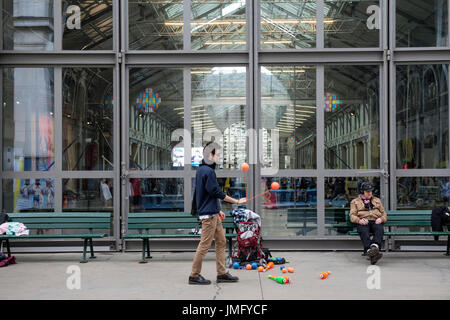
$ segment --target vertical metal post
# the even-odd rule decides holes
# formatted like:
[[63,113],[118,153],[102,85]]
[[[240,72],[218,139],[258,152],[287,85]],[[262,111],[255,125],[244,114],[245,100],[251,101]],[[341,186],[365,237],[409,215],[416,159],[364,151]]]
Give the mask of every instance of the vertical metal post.
[[183,24],[184,22],[183,31],[183,50],[186,51],[190,51],[191,49],[191,0],[183,0]]
[[380,133],[380,168],[384,173],[380,178],[380,187],[381,199],[386,209],[390,208],[391,205],[389,195],[389,154],[389,133],[390,129],[389,122],[389,82],[389,63],[388,59],[390,58],[389,43],[389,37],[388,2],[384,0],[380,0],[381,9],[380,16],[381,20],[380,27],[380,44],[384,52],[384,59],[380,74],[380,90],[381,97],[379,121],[380,125],[379,127]]
[[63,89],[62,85],[63,81],[63,68],[59,66],[54,67],[53,76],[54,74],[54,111],[53,109],[54,117],[54,135],[55,157],[54,155],[55,166],[51,170],[55,172],[54,186],[55,186],[54,208],[55,212],[62,212],[63,202],[63,194],[62,173],[63,167],[62,163],[63,159],[63,124],[62,126],[63,118]]
[[[129,206],[128,189],[128,181],[126,177],[126,172],[129,167],[129,161],[128,157],[129,151],[129,138],[128,140],[129,128],[128,111],[126,80],[126,54],[128,46],[127,37],[128,28],[127,25],[128,18],[127,14],[128,2],[116,0],[120,15],[119,23],[120,27],[120,38],[118,42],[118,60],[116,64],[118,77],[117,79],[118,83],[117,89],[119,97],[115,100],[119,102],[118,107],[121,111],[116,115],[121,117],[119,134],[121,138],[120,143],[121,146],[120,151],[121,157],[119,162],[115,165],[120,177],[120,192],[116,192],[118,197],[120,193],[121,212],[122,219],[121,232],[122,235],[126,233],[127,227]],[[121,245],[122,252],[126,249],[126,242],[122,237]],[[118,153],[119,149],[115,151]]]
[[324,145],[324,112],[323,108],[324,104],[324,73],[325,67],[319,64],[316,68],[316,122],[317,144],[316,151],[317,149],[317,170],[318,174],[317,179],[317,228],[318,236],[323,236],[325,233],[325,207],[324,203],[325,199],[325,189],[324,180],[325,182],[324,172],[325,168],[324,153],[325,146]]
[[54,20],[54,26],[53,30],[54,34],[54,50],[58,52],[62,50],[62,44],[63,32],[64,28],[62,24],[62,0],[54,0],[53,3],[53,13],[54,17],[53,22]]
[[388,40],[390,53],[389,58],[389,106],[390,132],[389,149],[390,153],[389,157],[390,167],[390,175],[389,179],[390,185],[389,195],[390,201],[389,200],[390,209],[393,210],[397,209],[397,190],[395,173],[397,168],[396,149],[396,73],[396,67],[393,58],[392,52],[394,51],[396,38],[395,13],[396,1],[389,1],[389,42]]
[[192,191],[191,166],[191,151],[192,143],[191,138],[192,134],[191,123],[191,118],[192,110],[191,106],[192,102],[191,81],[191,71],[190,67],[185,67],[183,70],[183,81],[184,103],[184,133],[183,137],[184,155],[184,165],[183,169],[184,185],[184,212],[191,212]]
[[120,89],[122,84],[120,83],[121,75],[120,70],[122,59],[120,51],[120,30],[119,28],[122,23],[120,15],[120,5],[118,0],[113,0],[113,48],[116,57],[113,75],[113,149],[113,162],[114,166],[113,169],[114,173],[113,184],[114,188],[113,201],[113,236],[115,240],[115,249],[120,251],[122,246],[121,235],[120,216],[122,211],[121,208],[121,183],[120,178],[121,174],[120,170],[121,170],[120,162],[121,156],[120,152],[121,148],[121,137],[120,114],[121,98]]
[[[250,27],[248,31],[249,35],[248,42],[249,40],[249,80],[250,90],[249,94],[251,99],[251,123],[255,133],[252,139],[255,146],[249,146],[249,153],[251,148],[255,152],[254,156],[255,164],[251,166],[253,172],[249,172],[253,178],[250,187],[248,190],[249,195],[261,193],[261,170],[262,166],[260,154],[264,153],[262,141],[262,130],[263,130],[261,118],[261,89],[260,74],[259,55],[261,39],[261,30],[260,26],[261,16],[261,12],[260,1],[248,1],[249,5],[247,8],[248,15],[247,17]],[[257,212],[262,212],[262,202],[260,198],[255,198],[250,205],[251,210],[255,210]]]
[[324,0],[317,0],[316,5],[316,48],[319,49],[323,49],[324,47]]

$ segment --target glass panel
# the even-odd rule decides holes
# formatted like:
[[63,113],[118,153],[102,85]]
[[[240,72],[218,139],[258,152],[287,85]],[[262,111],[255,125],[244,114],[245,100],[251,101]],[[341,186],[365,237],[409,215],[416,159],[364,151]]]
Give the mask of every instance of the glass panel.
[[397,169],[430,168],[448,168],[449,150],[449,139],[448,69],[448,65],[406,65],[397,67],[396,82],[397,86],[396,119]]
[[129,50],[183,50],[183,0],[128,0],[128,7],[129,31]]
[[312,48],[316,48],[316,0],[305,0],[301,1],[293,0],[261,0],[261,49]]
[[63,170],[113,170],[113,159],[113,68],[63,68]]
[[[431,210],[437,207],[441,207],[443,206],[450,207],[450,181],[449,177],[402,177],[396,179],[397,183],[397,210]],[[430,227],[398,227],[395,231],[432,231]]]
[[[309,177],[294,178],[290,177],[262,177],[261,182],[261,189],[264,193],[255,200],[262,204],[262,229],[263,235],[278,236],[304,236],[317,235],[317,191],[316,187],[317,179]],[[278,190],[272,190],[271,184],[276,181],[280,186]]]
[[376,169],[380,167],[380,117],[379,66],[334,66],[325,68],[325,102],[324,106],[325,116],[325,167],[329,169]]
[[246,46],[246,7],[245,9],[246,0],[191,0],[191,33],[192,49],[220,50],[227,49],[238,49],[245,50]]
[[246,161],[247,155],[246,141],[247,127],[245,118],[246,100],[246,67],[197,67],[191,69],[192,93],[192,107],[191,111],[192,137],[192,146],[195,152],[198,156],[193,164],[195,169],[201,160],[203,151],[203,147],[207,141],[213,140],[217,142],[222,148],[218,165],[220,169],[233,169],[240,168],[241,163]]
[[62,0],[63,32],[63,49],[68,50],[113,50],[113,13],[112,0],[104,0],[100,1],[94,0]]
[[261,66],[261,87],[262,93],[261,102],[262,132],[260,138],[262,142],[263,156],[262,163],[263,167],[268,167],[284,169],[309,169],[316,168],[316,67],[304,66],[280,66]]
[[381,22],[381,17],[380,2],[376,0],[360,0],[356,1],[340,0],[326,0],[324,6],[324,45],[328,48],[350,48],[373,47],[379,47],[379,34]]
[[3,171],[50,171],[54,166],[54,81],[53,68],[3,68],[3,100],[2,104],[3,120],[2,126],[3,134]]
[[[360,187],[362,183],[367,181],[371,182],[374,187],[373,196],[380,198],[380,177],[347,177],[331,177],[329,178],[325,178],[325,226],[326,234],[331,235],[346,235],[348,232],[353,230],[353,227],[340,227],[335,225],[346,225],[346,217],[349,213],[350,209],[350,202],[359,196],[360,192]],[[383,205],[387,211],[386,204]]]
[[137,178],[129,178],[129,208],[130,212],[141,212],[164,211],[184,211],[184,180],[181,178],[149,178],[145,179]]
[[130,73],[129,102],[129,134],[130,168],[140,170],[170,170],[183,169],[184,163],[184,149],[182,141],[184,124],[183,73],[183,69],[131,68]]
[[53,30],[54,26],[53,11],[53,0],[41,0],[37,1],[23,0],[3,0],[1,4],[2,8],[3,24],[3,50],[10,50],[39,51],[50,51],[54,49],[54,35]]
[[54,211],[55,184],[53,179],[3,179],[3,209],[6,213],[19,212],[29,212],[50,211]]
[[448,0],[396,0],[396,47],[442,47],[448,45]]
[[402,177],[397,179],[397,209],[410,209],[418,210],[431,209],[442,206],[450,206],[450,181],[449,177]]
[[103,178],[103,179],[62,179],[63,187],[63,211],[90,211],[94,212],[103,211],[113,211],[113,198],[114,192],[112,179]]

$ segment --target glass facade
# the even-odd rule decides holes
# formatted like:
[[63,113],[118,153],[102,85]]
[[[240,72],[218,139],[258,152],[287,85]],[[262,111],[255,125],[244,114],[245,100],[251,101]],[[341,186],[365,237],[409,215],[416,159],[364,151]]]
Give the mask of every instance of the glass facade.
[[62,49],[67,50],[113,50],[113,0],[107,0],[100,1],[91,0],[62,0],[63,42]]
[[16,172],[25,171],[49,171],[53,169],[55,163],[54,106],[54,68],[3,68],[3,95],[2,122],[3,144],[3,170]]
[[379,66],[325,66],[325,102],[324,106],[325,120],[325,167],[331,169],[375,169],[380,167],[380,134],[379,77]]
[[[344,222],[350,201],[358,195],[362,181],[372,181],[386,209],[427,209],[449,205],[449,69],[450,59],[448,0],[419,1],[341,0],[213,0],[107,0],[95,1],[54,0],[40,1],[9,0],[1,2],[2,18],[0,95],[2,100],[0,142],[1,208],[7,212],[63,211],[112,212],[113,226],[108,235],[119,249],[123,243],[121,227],[129,212],[190,212],[196,171],[201,161],[205,142],[213,140],[221,145],[217,177],[222,190],[234,198],[249,197],[248,208],[261,215],[263,236],[267,238],[350,240],[347,229],[337,226]],[[235,206],[222,202],[222,211],[231,211]],[[243,161],[251,164],[248,171],[241,171]],[[271,188],[272,181],[280,184],[278,191]]]

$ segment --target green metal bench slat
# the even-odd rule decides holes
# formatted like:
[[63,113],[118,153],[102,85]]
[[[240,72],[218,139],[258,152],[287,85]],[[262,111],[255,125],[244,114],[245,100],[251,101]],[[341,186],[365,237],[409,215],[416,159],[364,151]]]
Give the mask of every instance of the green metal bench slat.
[[32,224],[25,224],[26,227],[31,230],[34,229],[109,229],[111,225],[107,223],[57,223],[53,224],[45,223],[34,223]]
[[81,217],[73,218],[69,218],[53,217],[55,218],[49,217],[45,217],[47,218],[22,218],[18,219],[18,218],[11,219],[12,221],[10,222],[20,222],[26,225],[28,224],[39,223],[47,223],[51,224],[60,223],[108,223],[110,219],[111,218],[79,218]]
[[[124,238],[132,239],[153,238],[197,238],[201,236],[200,234],[128,234],[124,235]],[[226,232],[225,237],[229,238],[233,238],[237,235],[232,233],[227,233]]]
[[91,218],[89,217],[96,218],[111,218],[111,212],[99,212],[101,213],[95,212],[57,212],[59,213],[51,212],[35,212],[31,213],[7,213],[11,219],[26,218],[36,218],[59,217],[64,217],[71,218],[76,217]]
[[93,233],[91,234],[78,234],[48,235],[34,235],[12,236],[0,235],[0,239],[16,239],[25,238],[23,239],[30,238],[100,238],[107,237],[108,235],[104,233]]
[[[450,232],[431,232],[433,231],[427,232],[415,232],[407,231],[409,232],[404,232],[398,231],[400,232],[393,231],[395,232],[384,232],[384,235],[388,235],[406,236],[412,235],[410,236],[421,236],[444,235],[450,235]],[[354,231],[352,231],[347,234],[351,235],[358,235],[358,232]]]

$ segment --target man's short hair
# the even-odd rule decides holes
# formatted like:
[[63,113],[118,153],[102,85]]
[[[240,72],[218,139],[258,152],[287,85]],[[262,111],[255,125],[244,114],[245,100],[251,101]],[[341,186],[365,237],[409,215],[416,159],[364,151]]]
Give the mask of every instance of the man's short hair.
[[221,148],[219,144],[213,141],[208,141],[210,142],[207,142],[203,150],[203,158],[204,158],[206,162],[210,153],[211,154],[215,155],[216,151],[216,150],[220,150],[220,148]]

